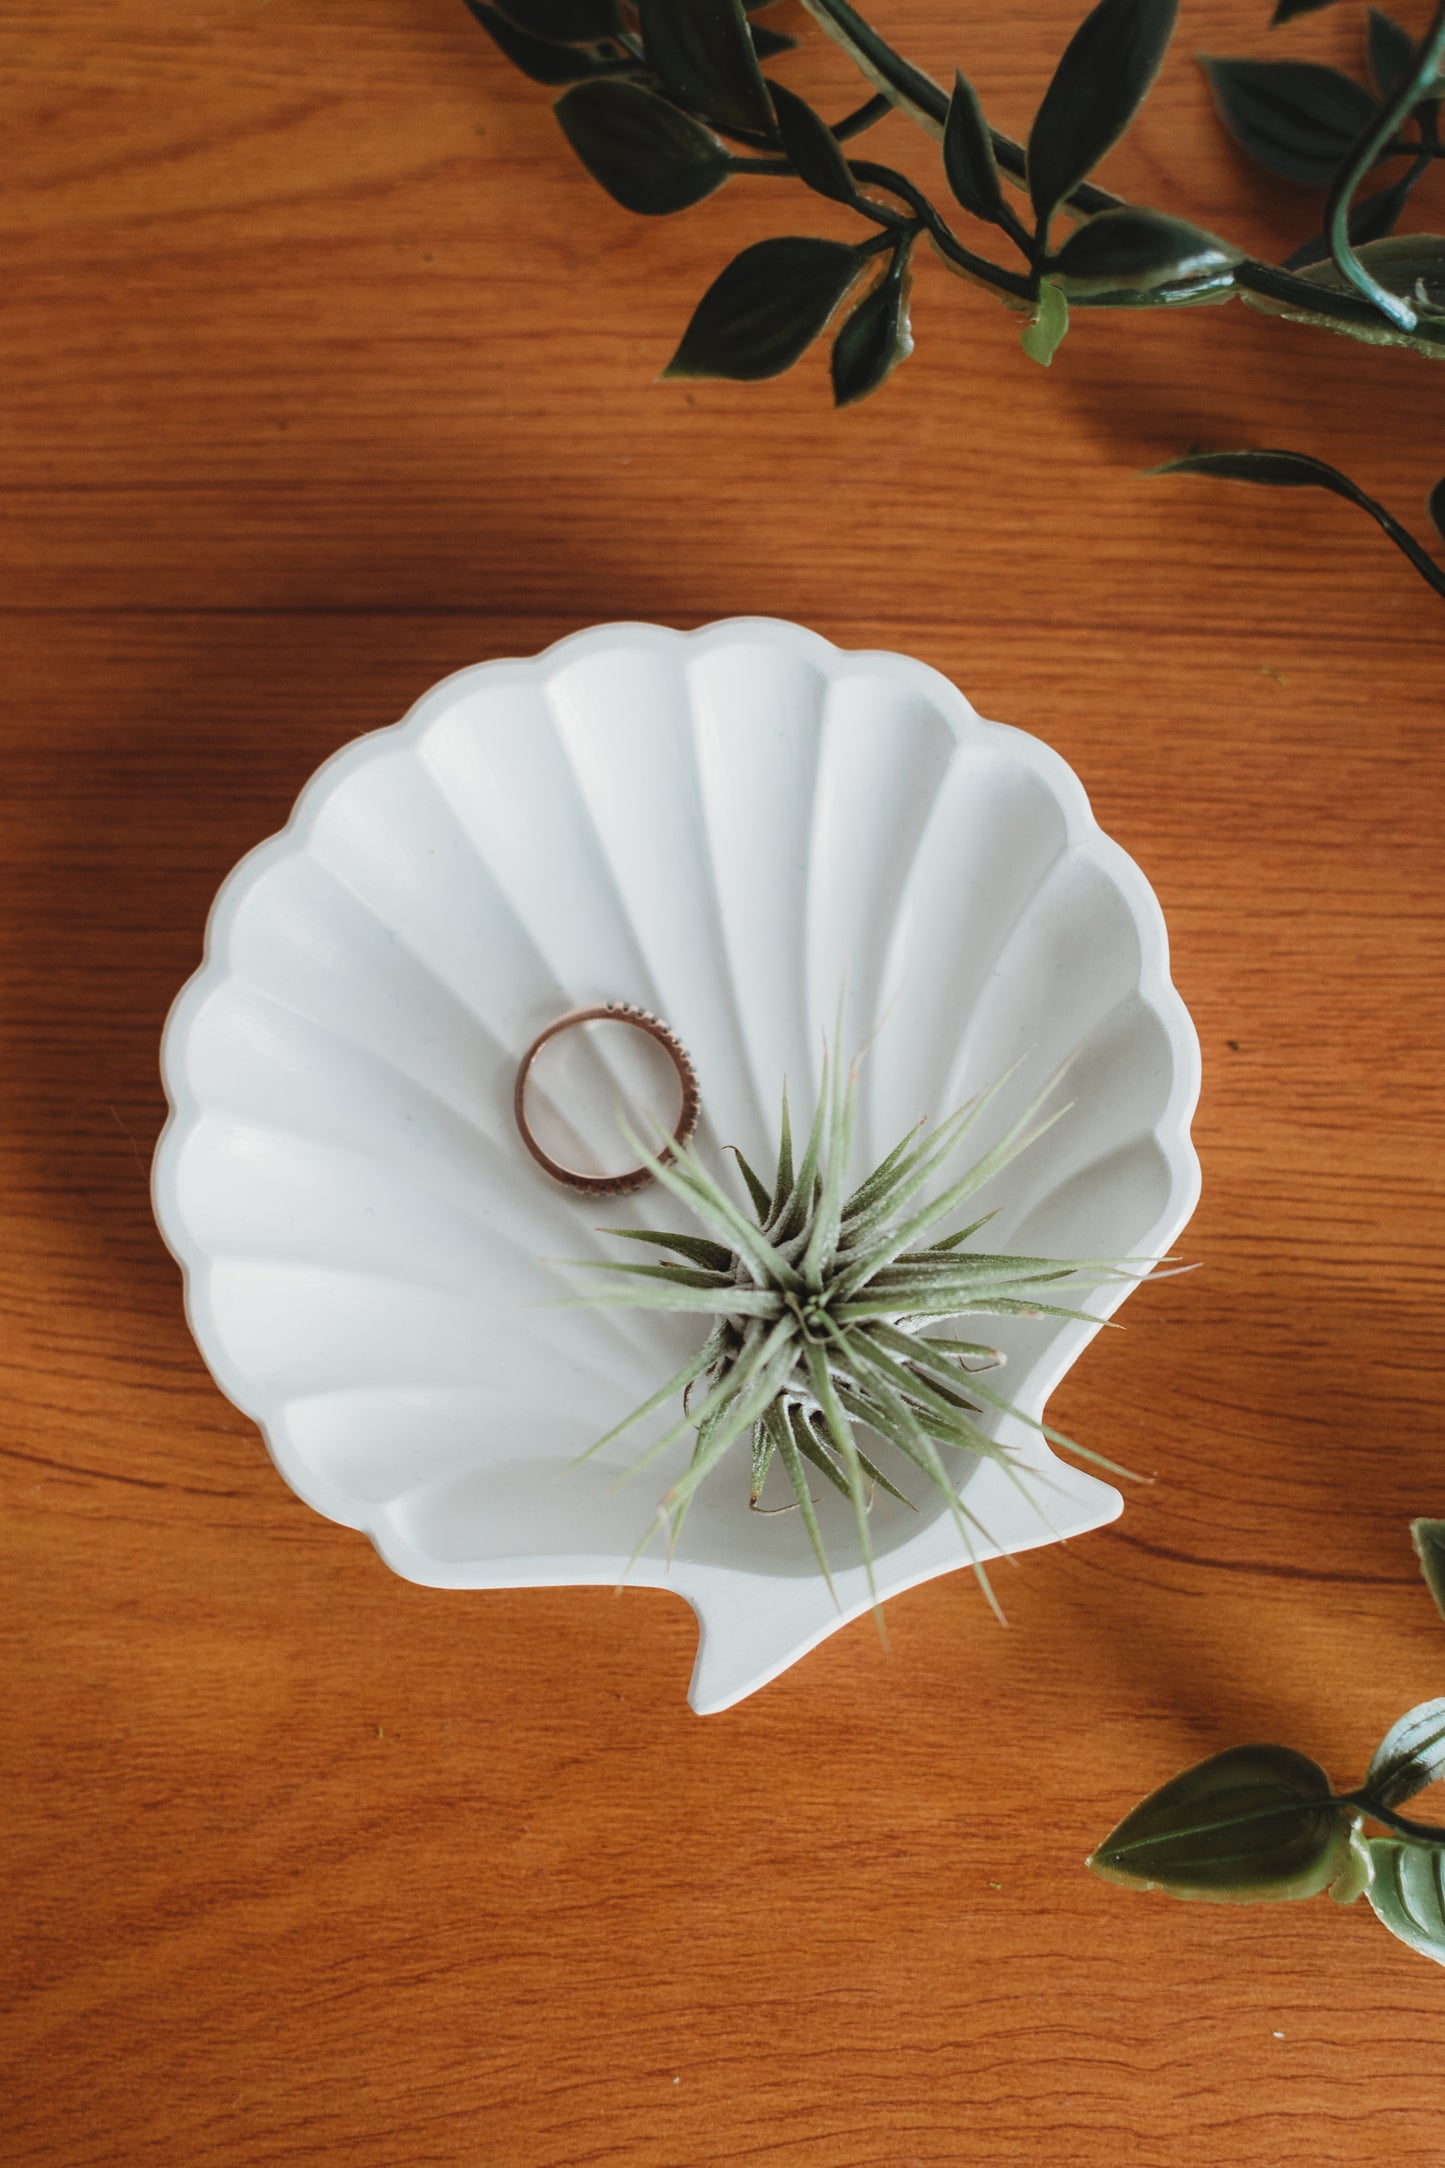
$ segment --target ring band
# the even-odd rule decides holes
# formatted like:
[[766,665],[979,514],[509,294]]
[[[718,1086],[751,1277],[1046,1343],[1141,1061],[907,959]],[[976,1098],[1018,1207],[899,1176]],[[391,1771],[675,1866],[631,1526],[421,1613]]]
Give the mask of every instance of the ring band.
[[697,1126],[700,1098],[696,1072],[685,1048],[670,1028],[649,1012],[631,1004],[610,1002],[571,1011],[547,1026],[530,1045],[519,1064],[514,1093],[514,1111],[519,1132],[531,1156],[552,1178],[585,1194],[599,1196],[624,1194],[642,1188],[655,1178],[651,1169],[644,1166],[614,1176],[590,1175],[562,1165],[544,1150],[529,1127],[526,1111],[526,1086],[535,1058],[549,1042],[567,1030],[593,1021],[623,1023],[655,1039],[671,1060],[681,1089],[681,1109],[669,1143],[657,1156],[663,1164],[689,1142]]

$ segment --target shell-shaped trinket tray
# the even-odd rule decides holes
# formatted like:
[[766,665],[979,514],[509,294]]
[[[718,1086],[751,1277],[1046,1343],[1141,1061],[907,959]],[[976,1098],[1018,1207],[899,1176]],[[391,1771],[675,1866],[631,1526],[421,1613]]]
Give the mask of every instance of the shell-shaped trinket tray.
[[[189,1324],[219,1387],[256,1422],[285,1481],[318,1512],[365,1533],[397,1574],[457,1590],[627,1582],[684,1596],[701,1626],[690,1699],[699,1712],[724,1709],[777,1675],[871,1602],[845,1500],[819,1499],[837,1601],[821,1578],[797,1513],[749,1513],[746,1443],[699,1492],[672,1556],[630,1556],[688,1445],[624,1482],[647,1426],[589,1460],[578,1456],[683,1365],[704,1326],[697,1319],[580,1305],[574,1261],[626,1252],[602,1227],[688,1224],[660,1186],[601,1201],[555,1184],[522,1148],[511,1104],[519,1059],[541,1029],[565,1010],[613,1000],[663,1017],[691,1053],[702,1091],[698,1148],[736,1186],[730,1146],[771,1167],[785,1078],[794,1110],[811,1108],[845,987],[844,1054],[861,1050],[859,1173],[924,1116],[933,1122],[1007,1074],[983,1121],[1001,1132],[1066,1062],[1069,1111],[968,1206],[997,1211],[988,1247],[1062,1256],[1158,1258],[1195,1207],[1199,1175],[1188,1131],[1200,1074],[1197,1038],[1168,974],[1165,922],[1144,876],[1095,823],[1080,782],[1033,736],[983,720],[941,675],[893,653],[848,653],[789,623],[738,619],[689,634],[625,623],[575,634],[535,658],[466,668],[429,692],[403,721],[343,748],[307,785],[287,826],[233,870],[212,908],[203,962],[169,1015],[161,1059],[171,1110],[153,1169],[156,1217],[184,1273]],[[993,1432],[1038,1479],[1025,1495],[989,1460],[958,1471],[985,1559],[1097,1528],[1121,1511],[1116,1490],[1056,1458],[1025,1423],[1006,1415]],[[999,1381],[1023,1416],[1041,1417],[1048,1396],[1132,1283],[1114,1281],[1076,1297],[1088,1318],[990,1320],[1009,1365]],[[968,1562],[956,1525],[936,1493],[910,1510],[880,1495],[871,1534],[881,1599]]]

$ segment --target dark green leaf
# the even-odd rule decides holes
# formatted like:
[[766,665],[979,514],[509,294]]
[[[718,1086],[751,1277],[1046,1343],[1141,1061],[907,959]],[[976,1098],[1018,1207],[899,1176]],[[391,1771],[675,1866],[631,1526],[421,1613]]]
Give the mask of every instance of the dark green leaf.
[[1367,1892],[1368,1900],[1381,1922],[1412,1949],[1445,1964],[1445,1854],[1440,1846],[1422,1844],[1393,1837],[1378,1837],[1367,1840],[1373,1874]]
[[1177,1896],[1243,1902],[1302,1898],[1324,1890],[1345,1866],[1350,1846],[1347,1812],[1330,1804],[1330,1785],[1325,1771],[1308,1757],[1278,1745],[1251,1745],[1224,1751],[1191,1768],[1154,1793],[1120,1823],[1087,1862],[1094,1871],[1125,1886],[1163,1889]]
[[992,141],[992,134],[976,94],[961,72],[957,72],[943,137],[943,162],[950,189],[960,205],[974,216],[996,223],[1005,203]]
[[1316,63],[1223,58],[1199,56],[1222,120],[1241,146],[1271,173],[1294,184],[1328,186],[1341,162],[1372,119],[1377,107],[1367,90],[1343,73]]
[[519,30],[537,39],[558,43],[592,44],[608,38],[620,27],[616,0],[495,0],[496,9]]
[[[1341,497],[1367,512],[1435,590],[1445,595],[1445,572],[1436,566],[1418,542],[1386,509],[1338,470],[1313,457],[1280,448],[1191,454],[1152,471],[1157,475],[1192,474],[1280,487],[1315,486]],[[1416,1522],[1414,1528],[1442,1525]]]
[[1021,343],[1027,356],[1046,367],[1050,364],[1068,329],[1069,309],[1067,298],[1057,285],[1046,279],[1042,284],[1035,313],[1021,331]]
[[[1441,538],[1445,541],[1445,478],[1441,478],[1432,489],[1427,500],[1427,507],[1430,518]],[[1444,1602],[1441,1609],[1445,1609]]]
[[741,0],[638,0],[644,48],[665,89],[682,104],[727,129],[772,133],[772,112]]
[[732,261],[703,296],[664,375],[668,377],[715,377],[753,381],[779,375],[795,363],[824,328],[858,274],[864,259],[848,244],[811,237],[779,237],[754,244]]
[[1367,56],[1371,77],[1382,104],[1388,102],[1403,85],[1415,65],[1416,45],[1409,33],[1381,10],[1371,7],[1368,12],[1367,35]]
[[833,345],[831,369],[835,406],[852,405],[881,387],[894,367],[911,353],[913,345],[908,318],[908,250],[902,246],[895,251],[884,277],[846,317]]
[[[1411,1523],[1412,1538],[1424,1578],[1440,1612],[1445,1616],[1445,1520],[1417,1519]],[[1445,535],[1445,527],[1440,521],[1442,484],[1437,485],[1431,500],[1432,515]]]
[[1307,455],[1281,449],[1250,450],[1192,453],[1152,471],[1158,475],[1193,474],[1280,487],[1317,486],[1364,506],[1373,503],[1346,476],[1324,462]]
[[1044,96],[1030,132],[1027,157],[1030,196],[1037,215],[1044,219],[1069,195],[1124,133],[1160,67],[1174,28],[1178,0],[1100,0],[1070,40]]
[[1284,450],[1249,450],[1191,453],[1151,471],[1156,475],[1195,474],[1282,487],[1313,485],[1331,489],[1342,495],[1356,494],[1345,476],[1310,456]]
[[1295,18],[1315,12],[1333,4],[1335,0],[1279,0],[1270,22],[1272,27],[1279,27]]
[[760,62],[767,61],[796,48],[798,41],[794,37],[759,24],[750,24],[750,31],[755,53]]
[[645,215],[660,215],[685,209],[713,192],[728,176],[728,154],[708,131],[656,94],[631,82],[593,82],[575,86],[558,99],[555,110],[567,139],[592,177],[628,210]]
[[1392,1726],[1372,1759],[1363,1785],[1373,1803],[1395,1809],[1445,1774],[1445,1699],[1435,1698],[1412,1709]]
[[547,42],[526,34],[484,0],[463,0],[471,15],[487,32],[505,56],[532,80],[553,86],[605,75],[613,75],[631,70],[636,65],[628,60],[607,59],[579,47]]
[[1146,291],[1164,284],[1218,275],[1239,259],[1239,253],[1187,222],[1143,207],[1127,206],[1101,213],[1077,226],[1052,260],[1050,268],[1068,294],[1086,294],[1120,290]]
[[852,204],[857,193],[843,150],[822,118],[801,98],[782,85],[768,83],[783,149],[792,167],[809,188],[829,199]]

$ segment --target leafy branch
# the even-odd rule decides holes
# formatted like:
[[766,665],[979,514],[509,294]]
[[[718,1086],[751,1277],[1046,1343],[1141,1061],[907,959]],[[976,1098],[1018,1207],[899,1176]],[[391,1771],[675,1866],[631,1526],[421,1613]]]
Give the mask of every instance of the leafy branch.
[[[783,373],[845,311],[831,350],[835,402],[846,405],[875,391],[911,349],[907,302],[912,251],[924,239],[949,269],[1025,315],[1024,349],[1047,365],[1068,329],[1070,308],[1186,307],[1239,297],[1253,307],[1373,342],[1445,351],[1445,238],[1392,235],[1410,193],[1441,154],[1438,121],[1445,48],[1445,0],[1419,47],[1386,15],[1370,10],[1371,89],[1333,70],[1292,62],[1207,59],[1204,66],[1223,118],[1246,148],[1277,175],[1330,188],[1322,230],[1282,265],[1267,264],[1185,219],[1116,197],[1088,177],[1129,127],[1158,73],[1174,31],[1178,0],[1100,0],[1075,31],[1044,90],[1025,145],[992,126],[963,72],[947,91],[885,41],[848,0],[803,0],[811,16],[856,64],[871,94],[834,122],[763,70],[795,42],[755,20],[766,0],[464,0],[504,54],[533,79],[561,89],[556,116],[583,165],[624,208],[648,216],[684,210],[733,179],[791,179],[852,211],[873,230],[852,243],[788,234],[746,248],[707,289],[665,374],[755,380]],[[852,153],[851,144],[893,109],[909,117],[939,147],[947,208],[912,175]],[[1375,167],[1403,157],[1405,171],[1371,196],[1357,193]],[[1329,0],[1282,0],[1279,20]]]
[[[1435,1698],[1408,1711],[1386,1732],[1358,1789],[1336,1794],[1322,1766],[1292,1748],[1261,1744],[1229,1749],[1195,1765],[1152,1794],[1110,1833],[1087,1862],[1096,1873],[1123,1886],[1228,1902],[1267,1902],[1311,1896],[1327,1889],[1339,1904],[1349,1904],[1363,1894],[1382,1923],[1409,1947],[1445,1965],[1445,1828],[1401,1814],[1402,1805],[1445,1775],[1445,1698]],[[1420,1566],[1438,1607],[1445,1613],[1445,1520],[1416,1520],[1411,1529]],[[1375,1823],[1385,1834],[1365,1835],[1366,1823]]]

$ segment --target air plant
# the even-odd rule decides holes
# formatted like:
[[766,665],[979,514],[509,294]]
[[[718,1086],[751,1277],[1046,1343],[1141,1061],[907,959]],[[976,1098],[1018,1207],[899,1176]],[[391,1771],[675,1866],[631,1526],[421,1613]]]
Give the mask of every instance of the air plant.
[[1107,1468],[1113,1465],[1016,1408],[981,1376],[1005,1360],[997,1347],[933,1328],[963,1317],[1088,1315],[1046,1298],[1065,1280],[1076,1286],[1132,1277],[1118,1261],[1005,1255],[968,1248],[993,1213],[950,1233],[940,1231],[977,1191],[1068,1110],[1041,1117],[1036,1100],[994,1146],[924,1201],[998,1090],[997,1084],[924,1135],[918,1124],[856,1188],[846,1183],[856,1117],[857,1075],[825,1060],[819,1102],[801,1156],[796,1158],[785,1087],[776,1169],[770,1185],[737,1153],[753,1216],[731,1197],[691,1146],[663,1161],[632,1139],[659,1182],[694,1214],[704,1233],[612,1228],[619,1238],[673,1253],[666,1262],[605,1262],[591,1267],[627,1282],[594,1300],[713,1319],[707,1337],[676,1375],[589,1450],[596,1452],[682,1394],[682,1413],[633,1463],[640,1470],[695,1432],[691,1463],[667,1488],[637,1550],[665,1531],[673,1544],[699,1487],[740,1439],[751,1443],[750,1506],[759,1510],[771,1470],[780,1468],[830,1590],[832,1581],[810,1482],[818,1476],[849,1499],[871,1588],[869,1509],[876,1490],[911,1505],[864,1438],[882,1440],[946,1503],[994,1609],[973,1536],[999,1550],[959,1493],[960,1455],[993,1460],[1039,1506],[1013,1456],[985,1427],[990,1414],[1013,1414],[1049,1440]]

